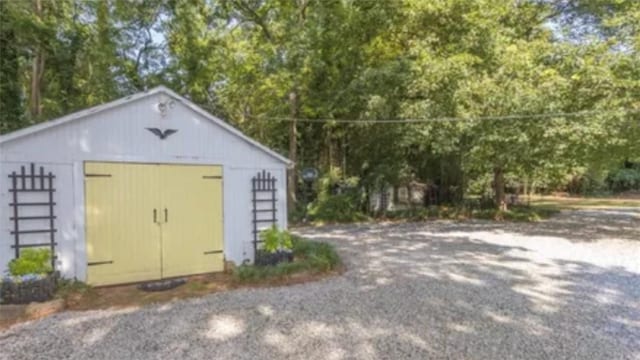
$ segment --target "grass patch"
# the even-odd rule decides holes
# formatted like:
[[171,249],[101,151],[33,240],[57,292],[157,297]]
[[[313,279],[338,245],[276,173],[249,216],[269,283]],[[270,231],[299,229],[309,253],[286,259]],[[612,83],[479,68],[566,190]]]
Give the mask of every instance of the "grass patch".
[[552,208],[558,210],[594,209],[603,208],[634,207],[640,207],[640,199],[624,198],[609,198],[587,197],[571,197],[549,196],[535,196],[531,198],[531,205],[535,207]]
[[259,282],[267,280],[277,280],[286,278],[296,274],[304,274],[309,275],[327,273],[337,269],[340,265],[340,258],[332,245],[325,243],[307,240],[293,235],[293,248],[294,260],[291,262],[285,262],[272,266],[265,266],[243,265],[234,269],[234,278],[241,283],[247,283]]
[[526,222],[534,222],[543,220],[549,218],[560,211],[557,209],[546,207],[529,207],[519,206],[517,207],[513,207],[507,211],[493,210],[494,209],[486,210],[482,210],[474,211],[472,215],[473,218],[492,220],[503,221]]
[[550,217],[559,212],[560,210],[552,207],[536,206],[512,206],[508,211],[502,211],[495,209],[474,209],[462,206],[433,206],[428,208],[421,208],[395,211],[387,213],[386,218],[393,220],[402,220],[419,221],[440,219],[451,220],[480,219],[502,221],[531,222],[539,221]]

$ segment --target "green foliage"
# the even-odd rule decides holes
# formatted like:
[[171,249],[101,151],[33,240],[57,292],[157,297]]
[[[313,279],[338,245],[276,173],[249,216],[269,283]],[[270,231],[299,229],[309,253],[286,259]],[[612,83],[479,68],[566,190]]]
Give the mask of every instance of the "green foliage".
[[[156,39],[162,39],[161,17],[166,15],[167,0],[148,0],[136,2],[121,0],[107,1],[45,0],[39,1],[0,1],[0,106],[0,134],[84,108],[106,102],[153,84],[166,72],[164,45]],[[25,109],[32,107],[34,94],[38,94],[40,108],[25,114]],[[42,63],[37,75],[33,72],[36,54],[41,54]],[[34,85],[34,76],[40,80]]]
[[274,253],[280,250],[289,250],[293,247],[292,241],[292,237],[290,233],[286,230],[279,230],[275,224],[271,228],[264,230],[260,233],[260,236],[263,241],[263,249],[270,253]]
[[404,210],[387,213],[387,218],[398,220],[422,221],[429,219],[436,219],[459,220],[474,218],[479,219],[522,222],[534,222],[549,218],[559,211],[555,209],[542,207],[512,206],[509,210],[505,211],[498,210],[494,208],[475,208],[464,206],[433,206],[426,208]]
[[260,272],[258,268],[254,266],[248,265],[242,265],[234,269],[234,275],[237,280],[244,282],[250,282],[259,280],[264,272]]
[[332,195],[317,201],[310,207],[309,214],[312,220],[316,221],[331,222],[353,222],[366,220],[367,218],[360,210],[360,203],[356,196],[352,194],[341,194],[339,195]]
[[[311,209],[319,221],[352,221],[362,218],[359,210],[366,196],[332,196],[330,185],[353,179],[368,193],[413,179],[438,185],[443,199],[458,202],[465,196],[495,192],[494,169],[502,170],[508,183],[527,184],[528,189],[551,190],[561,188],[573,178],[587,178],[585,169],[610,169],[630,154],[640,154],[640,114],[618,110],[639,108],[640,78],[640,2],[633,0],[507,0],[291,1],[273,0],[177,1],[173,0],[43,1],[39,12],[31,1],[0,1],[0,134],[163,83],[283,154],[296,133],[298,163],[317,167],[326,175],[321,181],[318,200]],[[453,117],[465,120],[372,124],[365,119],[426,119]],[[620,189],[635,185],[627,172],[611,176],[612,185]],[[590,115],[523,119],[516,116],[583,111]],[[41,97],[40,113],[26,114],[34,93]],[[600,177],[580,185],[580,191],[596,191]],[[290,123],[273,119],[291,117],[322,121]],[[286,99],[293,92],[299,100],[293,110]],[[33,74],[37,59],[44,59],[42,72]],[[337,123],[332,119],[351,119],[351,123]]]
[[307,240],[294,236],[292,241],[294,257],[294,262],[282,262],[272,266],[262,266],[244,265],[237,267],[234,271],[234,275],[237,280],[243,282],[253,282],[278,279],[300,272],[320,273],[332,271],[340,265],[340,258],[331,244],[324,243]]
[[578,171],[567,183],[565,188],[567,192],[571,194],[590,195],[589,196],[606,194],[609,190],[606,180],[607,172],[596,172],[591,169],[583,171]]
[[[344,178],[340,168],[334,167],[332,169],[321,176],[316,183],[317,199],[308,206],[308,215],[313,221],[330,222],[351,222],[365,220],[367,217],[361,212],[362,204],[362,195],[359,186],[359,178],[355,177]],[[338,188],[341,194],[333,194]]]
[[84,295],[92,292],[93,288],[89,285],[83,282],[73,279],[66,279],[62,278],[57,281],[57,285],[56,296],[58,298],[66,299],[73,295]]
[[640,165],[635,168],[622,168],[615,171],[609,174],[607,181],[610,187],[613,191],[618,192],[632,190],[640,190]]
[[11,26],[9,9],[7,9],[7,2],[1,0],[0,5],[0,55],[0,96],[0,134],[17,129],[22,125],[23,115],[22,93],[20,79],[20,71],[18,51],[18,47],[14,40],[16,40],[15,27]]
[[298,201],[294,209],[289,209],[288,219],[291,224],[301,223],[305,220],[308,213],[308,204],[306,204],[302,201]]
[[590,169],[580,172],[569,180],[566,185],[566,191],[572,194],[577,194],[593,196],[610,196],[613,194],[628,191],[635,191],[640,190],[640,164],[635,164],[628,161],[621,167],[616,167],[612,169],[601,169],[597,171]]
[[330,271],[340,264],[340,259],[333,246],[327,243],[305,240],[297,237],[293,247],[294,256],[304,262],[308,263],[309,268],[318,271]]
[[243,265],[235,269],[234,276],[235,274],[236,279],[242,282],[253,282],[271,279],[278,279],[297,272],[308,269],[308,264],[292,262],[290,263],[279,263],[273,266],[259,266]]
[[9,273],[13,276],[20,276],[30,274],[47,274],[52,271],[51,264],[51,251],[48,249],[25,249],[20,252],[20,257],[9,262]]

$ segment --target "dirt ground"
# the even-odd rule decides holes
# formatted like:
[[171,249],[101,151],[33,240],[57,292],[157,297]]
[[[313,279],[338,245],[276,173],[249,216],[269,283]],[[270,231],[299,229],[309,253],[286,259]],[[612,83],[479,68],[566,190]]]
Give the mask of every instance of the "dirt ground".
[[82,286],[78,286],[58,294],[64,305],[57,307],[55,311],[35,313],[29,313],[27,305],[0,305],[0,330],[19,323],[44,317],[63,310],[72,311],[107,309],[137,308],[143,306],[153,304],[160,304],[185,299],[203,296],[223,291],[251,287],[255,288],[293,285],[311,281],[316,281],[328,277],[338,275],[345,270],[341,266],[334,271],[326,273],[315,273],[301,272],[282,278],[269,280],[258,283],[240,282],[235,279],[231,273],[220,273],[199,275],[186,278],[186,283],[173,289],[153,292],[140,290],[137,284],[133,284],[93,288]]

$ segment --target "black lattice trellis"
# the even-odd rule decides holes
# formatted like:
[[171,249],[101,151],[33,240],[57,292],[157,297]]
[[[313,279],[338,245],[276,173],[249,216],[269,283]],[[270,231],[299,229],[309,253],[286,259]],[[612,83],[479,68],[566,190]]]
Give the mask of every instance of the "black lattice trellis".
[[268,226],[261,226],[261,224],[268,224],[269,227],[273,225],[277,224],[276,211],[276,178],[272,176],[270,172],[264,170],[252,178],[252,192],[253,214],[253,233],[254,257],[257,252],[258,245],[261,241],[259,238],[259,232]]
[[[55,177],[52,172],[45,173],[44,167],[40,166],[37,174],[35,164],[31,162],[28,174],[24,165],[20,167],[20,174],[15,171],[8,175],[11,180],[11,188],[8,190],[11,194],[11,201],[9,205],[12,209],[12,214],[10,217],[13,227],[11,234],[14,238],[14,242],[13,247],[17,259],[20,255],[21,248],[40,247],[50,247],[52,258],[52,266],[54,270],[56,261],[55,250],[56,243],[55,238],[55,221],[54,208],[56,204],[53,197],[54,190],[53,181]],[[35,234],[43,234],[41,233],[49,234],[49,242],[34,243],[23,241],[23,237]],[[32,228],[21,230],[21,226],[24,222],[45,220],[47,225],[36,229]],[[35,208],[40,207],[44,208],[45,215],[24,215],[22,209],[25,207]],[[42,201],[24,201],[24,197],[28,194],[38,194]]]

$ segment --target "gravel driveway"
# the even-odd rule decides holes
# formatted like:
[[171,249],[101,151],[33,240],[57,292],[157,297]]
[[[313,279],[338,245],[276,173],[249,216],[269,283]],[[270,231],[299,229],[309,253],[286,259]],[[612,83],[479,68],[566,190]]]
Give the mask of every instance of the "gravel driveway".
[[640,359],[640,210],[566,212],[547,222],[535,224],[500,224],[485,222],[437,222],[398,224],[356,225],[299,230],[303,235],[336,243],[349,269],[345,275],[314,283],[282,288],[231,291],[201,298],[136,309],[61,313],[43,320],[17,326],[0,333],[0,359],[159,359],[201,358],[206,359],[405,359]]

